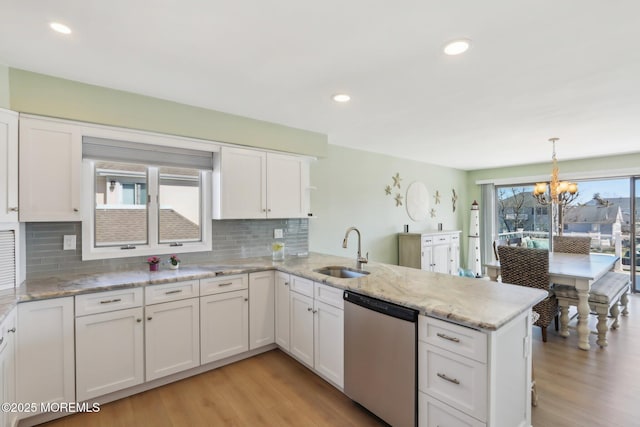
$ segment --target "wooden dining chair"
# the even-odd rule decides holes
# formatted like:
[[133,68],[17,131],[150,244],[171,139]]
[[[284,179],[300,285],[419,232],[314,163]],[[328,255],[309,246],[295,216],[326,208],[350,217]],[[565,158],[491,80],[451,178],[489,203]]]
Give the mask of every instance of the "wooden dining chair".
[[533,311],[541,315],[534,324],[542,329],[542,338],[543,342],[547,342],[547,328],[558,312],[558,303],[554,294],[550,292],[549,265],[549,258],[547,249],[541,249],[505,246],[498,246],[498,250],[501,270],[502,282],[516,285],[542,289],[550,293],[543,301],[533,306]]

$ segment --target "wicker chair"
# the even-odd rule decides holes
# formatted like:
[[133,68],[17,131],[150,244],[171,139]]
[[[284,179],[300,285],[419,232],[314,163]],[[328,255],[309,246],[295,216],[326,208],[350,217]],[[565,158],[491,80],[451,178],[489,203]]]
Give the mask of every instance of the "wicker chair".
[[[505,283],[542,289],[548,291],[550,290],[550,285],[548,269],[549,263],[548,251],[545,249],[540,249],[505,246],[498,246],[501,269],[502,282]],[[540,318],[533,324],[542,328],[542,341],[547,342],[547,328],[558,312],[558,304],[554,294],[550,292],[548,297],[533,307],[533,311],[539,314]]]
[[517,237],[519,238],[502,239],[494,240],[493,243],[493,248],[496,261],[497,260],[499,260],[499,255],[497,249],[498,246],[521,246],[522,244],[522,238]]
[[590,254],[591,244],[591,237],[559,236],[553,236],[553,252],[569,253],[578,254],[583,254],[587,255]]

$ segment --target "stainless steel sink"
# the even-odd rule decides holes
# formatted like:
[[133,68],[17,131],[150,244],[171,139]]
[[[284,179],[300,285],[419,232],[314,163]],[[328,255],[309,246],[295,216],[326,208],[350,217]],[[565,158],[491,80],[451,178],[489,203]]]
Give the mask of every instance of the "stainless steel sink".
[[364,276],[369,274],[369,272],[363,270],[359,270],[342,266],[329,266],[314,270],[315,272],[326,275],[338,278],[356,278]]

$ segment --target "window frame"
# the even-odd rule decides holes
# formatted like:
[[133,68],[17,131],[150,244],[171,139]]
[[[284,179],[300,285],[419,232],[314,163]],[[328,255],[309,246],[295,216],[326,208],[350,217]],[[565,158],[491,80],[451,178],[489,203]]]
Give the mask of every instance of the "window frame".
[[95,247],[95,159],[82,159],[82,175],[84,184],[82,194],[82,211],[84,212],[82,224],[82,260],[88,260],[107,259],[172,254],[176,253],[203,252],[212,250],[212,187],[212,171],[200,171],[200,179],[201,185],[200,192],[201,226],[202,240],[197,242],[183,241],[180,246],[174,246],[170,243],[160,243],[159,234],[159,166],[145,163],[148,171],[147,193],[149,198],[147,205],[148,225],[147,233],[148,243],[143,245],[135,245],[135,248],[125,250],[118,246]]

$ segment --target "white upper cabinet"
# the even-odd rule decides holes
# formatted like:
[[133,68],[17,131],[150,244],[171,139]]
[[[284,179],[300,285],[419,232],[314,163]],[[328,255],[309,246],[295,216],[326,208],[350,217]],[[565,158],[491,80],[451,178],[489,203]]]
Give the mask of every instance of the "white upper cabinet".
[[18,222],[18,114],[8,110],[0,109],[0,222]]
[[309,181],[309,169],[307,159],[299,156],[271,153],[255,150],[227,147],[222,147],[216,161],[214,176],[214,219],[286,218],[307,217],[308,205],[306,194]]
[[80,127],[67,123],[28,117],[20,117],[19,166],[19,196],[20,208],[19,217],[21,222],[50,221],[81,221],[80,205],[81,189],[82,140]]

